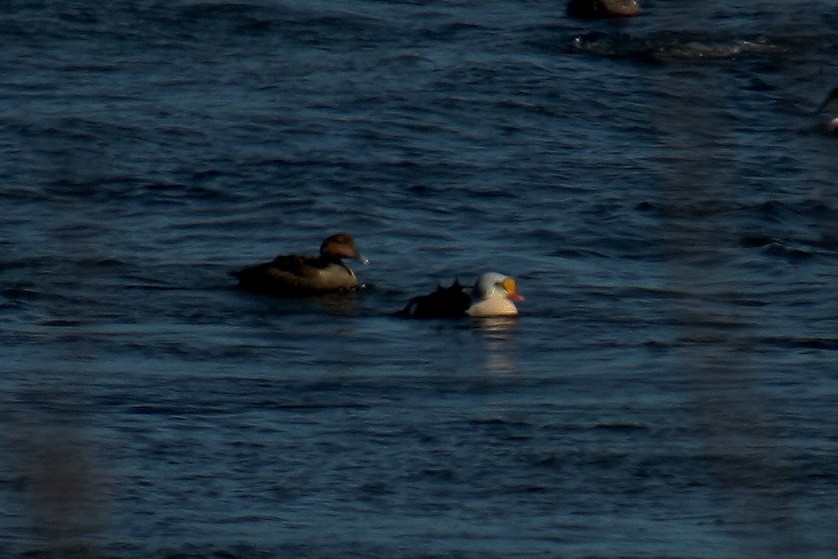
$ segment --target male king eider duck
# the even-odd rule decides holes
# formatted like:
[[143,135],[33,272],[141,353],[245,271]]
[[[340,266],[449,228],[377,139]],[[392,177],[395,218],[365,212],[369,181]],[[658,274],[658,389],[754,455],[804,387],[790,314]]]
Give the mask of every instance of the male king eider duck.
[[483,274],[472,288],[464,287],[457,281],[447,288],[439,286],[436,291],[428,295],[412,298],[404,308],[396,314],[403,317],[420,318],[447,317],[460,317],[464,316],[481,317],[515,316],[519,313],[514,302],[525,300],[517,291],[516,280],[503,274],[489,272]]
[[343,258],[353,258],[366,265],[369,261],[359,253],[351,236],[346,233],[339,233],[326,238],[321,244],[319,256],[287,255],[280,255],[270,262],[256,264],[231,273],[239,279],[239,286],[244,289],[277,295],[293,295],[318,294],[336,291],[352,290],[362,286],[353,270],[343,262]]
[[[831,110],[838,110],[838,87],[834,87],[816,111],[816,114],[823,112],[828,108]],[[838,117],[828,117],[825,121],[821,123],[821,127],[826,133],[833,134],[838,134]]]

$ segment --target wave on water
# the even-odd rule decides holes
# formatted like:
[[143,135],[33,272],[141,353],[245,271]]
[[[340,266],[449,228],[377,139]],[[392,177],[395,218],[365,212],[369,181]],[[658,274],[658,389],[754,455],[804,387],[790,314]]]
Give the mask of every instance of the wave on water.
[[[687,61],[691,62],[737,60],[746,57],[768,56],[780,58],[800,53],[812,47],[812,38],[756,35],[744,37],[738,34],[721,34],[687,31],[671,31],[654,33],[647,36],[635,36],[622,32],[610,33],[598,31],[591,31],[571,38],[570,42],[565,48],[566,52],[596,55],[608,58],[627,59],[657,64]],[[838,46],[834,37],[823,37],[821,41],[814,41],[821,45]]]

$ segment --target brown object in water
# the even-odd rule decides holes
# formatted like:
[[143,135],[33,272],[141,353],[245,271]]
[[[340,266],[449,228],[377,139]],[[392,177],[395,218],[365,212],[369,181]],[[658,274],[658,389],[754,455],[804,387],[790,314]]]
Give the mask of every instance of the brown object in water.
[[591,19],[596,18],[630,17],[640,15],[641,9],[638,0],[570,0],[567,7],[567,14],[572,17],[587,18]]

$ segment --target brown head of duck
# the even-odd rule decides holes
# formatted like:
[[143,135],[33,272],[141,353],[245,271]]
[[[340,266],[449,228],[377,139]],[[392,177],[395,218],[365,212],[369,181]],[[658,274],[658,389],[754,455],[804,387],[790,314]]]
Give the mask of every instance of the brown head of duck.
[[342,262],[343,258],[355,259],[365,265],[370,262],[364,257],[363,257],[356,247],[353,237],[347,233],[338,233],[328,237],[321,243],[320,252],[320,258],[334,262]]

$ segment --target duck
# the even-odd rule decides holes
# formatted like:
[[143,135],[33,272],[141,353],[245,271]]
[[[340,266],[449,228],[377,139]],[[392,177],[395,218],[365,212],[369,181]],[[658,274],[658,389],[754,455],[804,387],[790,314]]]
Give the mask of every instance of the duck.
[[366,266],[369,262],[357,249],[353,238],[349,233],[342,232],[330,236],[322,241],[318,256],[293,254],[276,256],[272,261],[253,265],[231,272],[239,281],[239,287],[248,290],[279,295],[292,295],[317,294],[358,289],[363,286],[356,274],[342,259],[348,258],[357,260]]
[[638,0],[570,0],[566,8],[567,15],[571,17],[588,19],[629,17],[636,16],[641,14],[641,10]]
[[[828,109],[833,110],[838,110],[838,87],[834,87],[819,106],[815,112],[817,114],[821,113]],[[822,130],[830,134],[838,134],[838,117],[827,117],[827,119],[821,123]]]
[[517,316],[518,310],[515,303],[525,300],[517,291],[517,281],[512,277],[496,272],[486,272],[480,276],[472,287],[465,287],[456,280],[449,288],[438,285],[437,290],[429,294],[412,298],[402,310],[397,313],[399,316],[413,318],[444,318],[468,316],[478,318],[488,317]]

